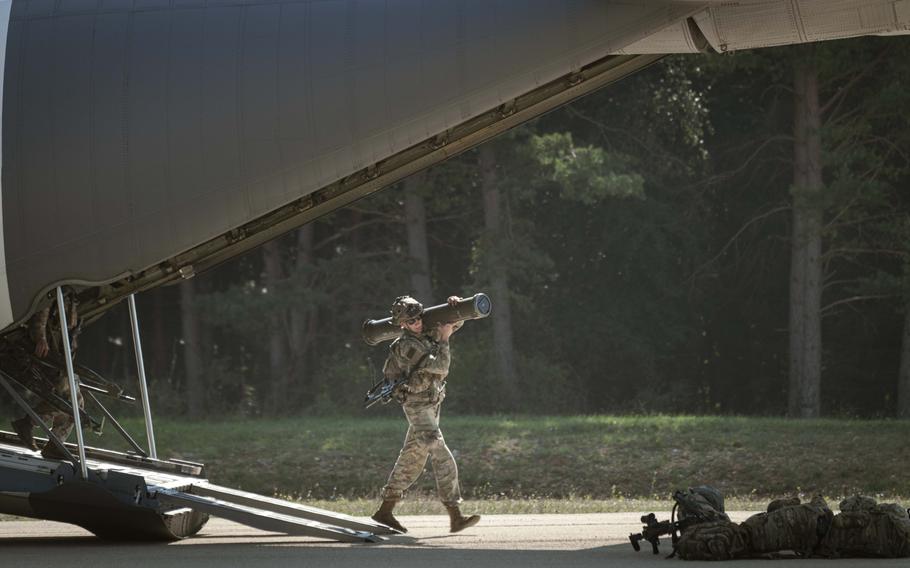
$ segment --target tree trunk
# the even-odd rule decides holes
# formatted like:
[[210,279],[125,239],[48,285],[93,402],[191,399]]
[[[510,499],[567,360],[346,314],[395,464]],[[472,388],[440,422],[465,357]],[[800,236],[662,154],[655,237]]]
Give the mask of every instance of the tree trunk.
[[897,418],[910,419],[910,305],[905,309],[903,334],[901,347],[898,385],[897,404]]
[[[282,313],[274,312],[269,315],[270,331],[268,340],[269,360],[269,387],[266,391],[269,395],[266,409],[271,415],[284,410],[284,402],[287,397],[288,379],[288,349],[287,336]],[[278,285],[285,277],[283,262],[282,247],[279,239],[274,239],[262,245],[263,263],[263,282],[269,294],[276,294]]]
[[[494,253],[494,261],[490,263],[491,293],[495,308],[492,314],[494,338],[494,349],[499,377],[504,387],[504,394],[510,397],[513,402],[519,402],[516,372],[515,368],[513,335],[509,297],[510,297],[507,273],[501,261],[495,257],[501,256]],[[482,179],[485,227],[489,246],[494,249],[500,246],[506,238],[502,229],[501,197],[498,185],[499,181],[497,172],[495,150],[487,143],[479,148],[479,160]]]
[[[291,361],[290,380],[292,384],[289,400],[297,402],[302,393],[312,384],[308,375],[309,359],[309,349],[315,334],[315,315],[312,311],[295,304],[290,313],[290,329]],[[314,223],[311,222],[297,230],[297,247],[295,265],[295,278],[303,278],[303,268],[311,264],[313,257]]]
[[410,274],[411,291],[418,299],[426,305],[433,303],[432,288],[430,277],[430,266],[429,249],[427,239],[427,223],[424,199],[420,192],[427,179],[426,173],[422,171],[407,178],[404,183],[406,195],[405,202],[407,235],[409,255],[416,265]]
[[791,251],[790,295],[790,357],[788,411],[790,416],[805,418],[816,417],[820,414],[821,346],[822,234],[822,209],[819,197],[823,186],[820,128],[821,122],[818,94],[818,86],[813,45],[804,47],[794,66],[794,182],[792,200],[793,221]]
[[187,404],[187,415],[191,418],[199,418],[203,416],[205,409],[205,390],[202,360],[203,349],[200,331],[200,324],[198,310],[194,304],[195,294],[195,279],[189,279],[180,284],[181,302],[181,322],[184,345],[185,393]]

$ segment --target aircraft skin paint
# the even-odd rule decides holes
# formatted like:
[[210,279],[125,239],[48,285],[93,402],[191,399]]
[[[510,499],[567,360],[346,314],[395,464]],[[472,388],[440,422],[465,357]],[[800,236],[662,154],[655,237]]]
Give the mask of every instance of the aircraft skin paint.
[[[25,319],[47,300],[44,294],[60,284],[98,288],[100,304],[118,302],[117,287],[146,272],[193,274],[195,255],[216,239],[236,242],[233,232],[301,199],[357,174],[382,176],[381,164],[411,148],[444,146],[449,132],[502,107],[504,117],[517,98],[565,77],[568,91],[581,68],[617,54],[690,52],[698,48],[720,51],[910,30],[910,0],[756,0],[748,2],[657,0],[636,3],[625,0],[525,0],[517,12],[512,2],[480,2],[404,0],[357,3],[341,0],[232,0],[228,2],[154,0],[0,0],[2,11],[2,179],[0,247],[0,330]],[[323,210],[345,204],[330,193]]]
[[[7,276],[3,224],[2,193],[2,163],[0,163],[0,329],[13,322],[13,317]],[[2,113],[3,83],[6,54],[6,48],[11,6],[13,0],[0,0],[0,155],[2,155]]]
[[[643,5],[584,0],[561,3],[545,0],[526,0],[519,18],[506,3],[423,2],[419,0],[355,3],[344,0],[235,0],[225,2],[146,0],[142,2],[67,0],[14,1],[9,12],[3,103],[3,189],[5,264],[13,322],[25,320],[55,285],[99,286],[168,262],[178,255],[552,81],[694,13],[700,5],[667,0]],[[497,22],[513,21],[505,34]]]

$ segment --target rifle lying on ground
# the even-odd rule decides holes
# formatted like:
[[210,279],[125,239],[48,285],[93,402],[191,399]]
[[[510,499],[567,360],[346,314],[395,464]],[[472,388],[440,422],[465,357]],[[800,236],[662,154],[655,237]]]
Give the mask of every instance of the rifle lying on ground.
[[640,521],[644,524],[642,532],[630,534],[629,539],[635,551],[640,551],[640,541],[645,540],[651,544],[653,554],[659,554],[660,537],[670,535],[674,551],[667,558],[673,557],[676,553],[677,544],[683,531],[696,524],[722,520],[730,521],[724,510],[723,497],[720,492],[709,486],[702,485],[684,491],[678,490],[671,495],[675,502],[672,509],[669,521],[658,521],[654,513],[650,513],[641,517]]
[[648,541],[651,545],[653,554],[659,554],[660,537],[668,534],[671,538],[671,542],[675,551],[679,536],[682,531],[690,525],[700,521],[695,518],[677,521],[668,520],[662,521],[658,521],[654,513],[647,514],[639,518],[644,525],[641,533],[630,534],[629,538],[635,551],[640,551],[640,540]]

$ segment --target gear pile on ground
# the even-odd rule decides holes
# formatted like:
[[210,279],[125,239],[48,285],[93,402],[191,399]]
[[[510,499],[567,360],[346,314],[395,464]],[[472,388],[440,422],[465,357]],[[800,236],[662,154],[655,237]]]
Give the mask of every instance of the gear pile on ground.
[[849,497],[840,503],[840,514],[834,515],[822,498],[818,496],[803,504],[798,498],[776,500],[769,504],[766,512],[754,515],[741,524],[720,520],[693,525],[682,531],[676,547],[677,554],[685,560],[723,560],[762,557],[773,557],[788,553],[801,557],[845,558],[850,557],[894,558],[910,556],[910,511],[896,504],[879,504],[872,498],[860,496]]

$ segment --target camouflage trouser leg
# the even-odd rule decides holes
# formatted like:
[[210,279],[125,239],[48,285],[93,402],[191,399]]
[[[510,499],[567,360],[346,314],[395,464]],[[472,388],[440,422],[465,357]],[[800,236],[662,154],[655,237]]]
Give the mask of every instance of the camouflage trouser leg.
[[404,444],[386,485],[382,489],[381,495],[384,500],[400,500],[405,492],[418,478],[422,472],[428,457],[431,457],[439,497],[444,504],[457,504],[461,502],[461,498],[457,466],[439,428],[439,418],[441,402],[432,403],[416,402],[403,404],[403,409],[408,420],[409,425]]
[[[66,412],[60,410],[48,403],[42,401],[35,409],[39,417],[61,441],[66,441],[73,429],[75,424],[72,415]],[[84,399],[80,390],[78,398],[78,404],[80,408],[84,408]],[[69,397],[69,391],[61,396]]]

